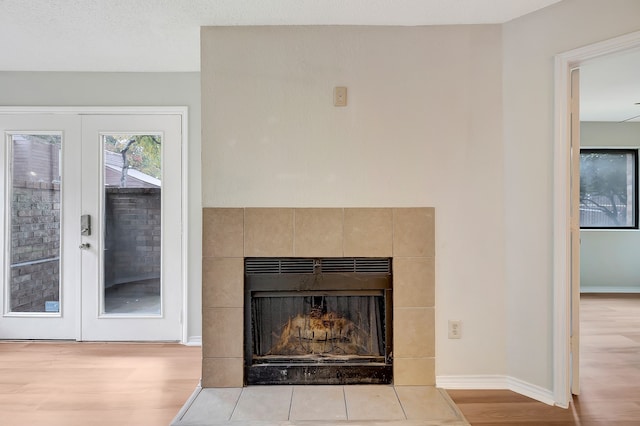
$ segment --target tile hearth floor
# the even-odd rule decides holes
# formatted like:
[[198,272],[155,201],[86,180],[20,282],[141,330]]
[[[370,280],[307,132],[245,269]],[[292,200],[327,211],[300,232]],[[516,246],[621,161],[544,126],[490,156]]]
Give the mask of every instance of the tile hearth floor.
[[173,421],[172,426],[223,426],[248,425],[253,426],[336,425],[433,426],[443,425],[452,426],[465,426],[469,425],[453,402],[443,390],[430,386],[351,385],[347,386],[323,386],[253,386],[242,388],[198,388]]

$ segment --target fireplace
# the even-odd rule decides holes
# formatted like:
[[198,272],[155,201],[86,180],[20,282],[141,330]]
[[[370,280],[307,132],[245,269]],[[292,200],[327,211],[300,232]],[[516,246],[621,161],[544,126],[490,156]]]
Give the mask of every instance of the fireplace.
[[392,384],[392,295],[391,258],[246,258],[245,263],[245,325],[245,384]]
[[[253,304],[276,302],[282,305],[279,310],[289,309],[286,291],[297,296],[300,307],[275,323],[278,328],[301,315],[309,321],[327,321],[326,334],[337,329],[350,330],[359,323],[340,308],[343,301],[364,297],[366,306],[379,306],[383,298],[385,308],[380,334],[384,340],[384,348],[376,352],[357,353],[361,362],[369,355],[368,368],[382,363],[389,372],[392,354],[393,385],[433,385],[435,381],[435,209],[427,207],[393,208],[207,208],[203,209],[203,366],[202,387],[240,387],[247,384],[247,359],[254,367],[253,348],[247,357],[247,347],[253,344],[251,318],[246,316],[251,310],[251,296],[247,295],[245,277],[251,281],[260,274],[245,274],[246,259],[270,262],[272,258],[285,259],[311,259],[311,265],[321,264],[325,271],[319,274],[317,267],[295,272],[304,279],[292,291],[273,284],[289,280],[279,270],[271,271],[273,278],[266,287],[251,290],[257,299],[266,299]],[[391,299],[391,280],[370,288],[355,288],[361,294],[353,294],[354,289],[340,290],[328,284],[341,273],[352,274],[353,270],[327,272],[326,267],[331,261],[342,262],[343,257],[347,262],[381,259],[392,267],[393,295]],[[338,362],[338,354],[330,354],[320,346],[339,343],[335,338],[328,338],[326,343],[314,340],[306,356],[318,358],[298,370],[308,375]],[[265,371],[285,361],[289,364],[305,355],[290,349],[284,353],[272,354],[277,359]],[[265,356],[277,342],[261,342],[257,356]],[[365,362],[357,363],[352,355],[339,375],[350,375],[349,369]],[[282,329],[275,329],[268,338],[280,337]],[[368,271],[361,276],[370,277],[379,272]],[[311,283],[322,283],[316,288],[303,287]],[[376,336],[372,337],[376,347],[382,341]],[[374,313],[366,317],[383,318],[382,314]]]

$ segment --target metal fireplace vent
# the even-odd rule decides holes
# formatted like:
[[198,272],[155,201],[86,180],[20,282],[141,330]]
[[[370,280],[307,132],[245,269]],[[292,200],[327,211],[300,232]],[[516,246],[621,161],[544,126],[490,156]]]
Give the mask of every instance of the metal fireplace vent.
[[391,273],[391,258],[324,258],[320,259],[308,258],[245,258],[245,273],[249,275],[268,274],[341,273]]
[[374,273],[391,273],[391,259],[387,258],[327,258],[321,260],[321,272],[325,272],[329,273],[334,272]]

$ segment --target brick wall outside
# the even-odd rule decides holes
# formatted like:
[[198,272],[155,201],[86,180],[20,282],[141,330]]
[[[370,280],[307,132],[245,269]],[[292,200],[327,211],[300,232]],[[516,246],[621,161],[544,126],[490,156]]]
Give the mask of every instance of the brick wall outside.
[[[60,197],[60,185],[34,182],[14,181],[11,226],[11,312],[45,312],[45,301],[59,301]],[[107,188],[105,201],[107,212],[105,248],[105,287],[126,282],[160,277],[161,259],[161,193],[159,188],[147,189]],[[95,222],[92,229],[97,229]]]
[[45,308],[45,301],[59,301],[59,259],[60,237],[60,184],[19,181],[13,181],[11,224],[11,311],[16,312],[43,312]]
[[105,249],[105,287],[127,282],[160,277],[161,269],[161,188],[107,188],[105,205],[107,212]]

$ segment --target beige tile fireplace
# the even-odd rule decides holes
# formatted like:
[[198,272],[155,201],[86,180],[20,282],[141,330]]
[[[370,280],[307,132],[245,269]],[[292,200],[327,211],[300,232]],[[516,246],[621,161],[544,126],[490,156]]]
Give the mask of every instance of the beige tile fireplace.
[[393,268],[393,371],[395,385],[435,385],[434,291],[435,283],[434,258],[435,254],[434,233],[435,212],[433,208],[203,208],[203,362],[202,387],[243,387],[244,285],[244,257],[391,257]]

